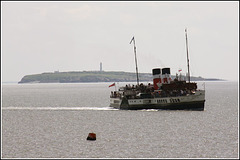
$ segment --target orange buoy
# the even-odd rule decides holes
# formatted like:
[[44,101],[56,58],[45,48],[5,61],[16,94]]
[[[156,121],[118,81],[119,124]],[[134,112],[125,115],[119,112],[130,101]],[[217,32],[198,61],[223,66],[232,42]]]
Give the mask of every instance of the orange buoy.
[[96,140],[96,134],[94,133],[89,133],[87,139],[88,140]]

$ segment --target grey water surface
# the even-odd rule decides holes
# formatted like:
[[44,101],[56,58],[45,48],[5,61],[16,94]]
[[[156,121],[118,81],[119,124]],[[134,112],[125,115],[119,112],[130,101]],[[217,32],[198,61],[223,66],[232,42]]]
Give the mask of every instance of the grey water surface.
[[[108,87],[110,83],[42,84],[2,84],[2,158],[239,158],[239,153],[238,118],[239,114],[238,101],[238,82],[205,82],[206,96],[205,111],[181,111],[177,110],[173,111],[161,110],[140,110],[134,111],[113,109],[109,107],[109,100],[110,92],[116,89],[114,87]],[[86,141],[89,132],[96,133],[97,141]],[[198,87],[203,88],[203,82],[198,82]],[[115,87],[117,88],[126,83],[120,83]]]

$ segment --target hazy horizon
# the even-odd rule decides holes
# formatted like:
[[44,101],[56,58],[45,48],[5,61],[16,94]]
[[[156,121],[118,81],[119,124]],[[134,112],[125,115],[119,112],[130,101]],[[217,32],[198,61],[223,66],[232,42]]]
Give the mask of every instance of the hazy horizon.
[[138,73],[151,73],[153,68],[163,68],[167,67],[171,68],[171,74],[174,75],[181,68],[184,75],[187,71],[185,28],[187,29],[190,65],[190,75],[196,77],[200,76],[204,78],[214,78],[234,81],[238,81],[239,67],[239,2],[231,1],[198,2],[198,1],[189,2],[141,1],[137,2],[133,1],[102,1],[98,2],[94,1],[55,1],[19,2],[1,1],[1,8],[2,12],[1,17],[2,22],[1,29],[1,72],[2,82],[19,82],[23,76],[27,75],[58,71],[62,72],[75,71],[88,71],[99,70],[101,61],[103,66],[103,71],[114,71],[135,72],[135,62],[133,48],[133,44],[129,44],[133,36],[135,37],[137,51]]
[[[124,72],[126,71],[107,71],[101,70],[103,71],[97,70],[92,70],[88,71],[84,70],[85,71],[63,71],[62,73],[70,72]],[[209,79],[216,79],[218,82],[218,80],[221,81],[237,81],[235,80],[228,80],[219,78],[211,77],[194,76],[193,76],[190,77],[194,78],[193,77],[199,78],[197,77],[206,79],[207,82],[208,80]],[[46,73],[52,73],[57,72],[61,73],[61,72],[62,71],[55,71],[51,72],[45,72],[41,73],[31,74],[30,75],[36,75]],[[17,83],[21,80],[17,81],[6,81],[2,83]],[[186,77],[187,76],[181,73],[182,77]],[[128,73],[132,73],[136,74],[136,70],[135,72],[127,72]],[[171,76],[175,76],[177,75],[171,74]],[[180,72],[178,72],[178,77],[180,74]],[[139,80],[140,80],[141,82],[141,76]],[[151,74],[153,73],[149,73],[147,74]],[[193,80],[191,79],[191,81],[195,81]],[[147,72],[143,73],[144,74]],[[28,75],[24,75],[27,76],[28,76]],[[142,81],[143,82],[144,82],[146,81]],[[85,83],[87,82],[82,82]],[[80,81],[79,83],[81,83]],[[92,83],[91,81],[90,83]]]

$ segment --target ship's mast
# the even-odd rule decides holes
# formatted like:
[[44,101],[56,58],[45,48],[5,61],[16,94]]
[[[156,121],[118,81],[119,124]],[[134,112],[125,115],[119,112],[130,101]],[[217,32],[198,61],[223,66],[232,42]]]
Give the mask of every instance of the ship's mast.
[[186,44],[187,56],[187,60],[188,74],[188,80],[190,84],[190,78],[189,65],[189,60],[188,51],[188,47],[187,34],[187,29],[185,29],[186,40]]
[[137,81],[137,85],[139,85],[139,81],[138,72],[137,62],[136,53],[136,49],[134,35],[132,39],[130,42],[130,45],[133,40],[134,44],[134,48],[135,58],[136,69]]

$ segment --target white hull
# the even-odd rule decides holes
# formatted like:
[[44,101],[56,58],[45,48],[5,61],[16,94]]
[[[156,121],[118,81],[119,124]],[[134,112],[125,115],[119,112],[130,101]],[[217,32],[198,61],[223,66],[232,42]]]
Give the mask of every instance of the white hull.
[[204,110],[205,94],[205,90],[197,90],[194,94],[190,94],[185,96],[169,97],[150,98],[138,99],[131,99],[121,98],[123,99],[117,98],[110,98],[110,106],[115,108],[122,109],[174,109],[179,110],[183,109],[196,110]]

